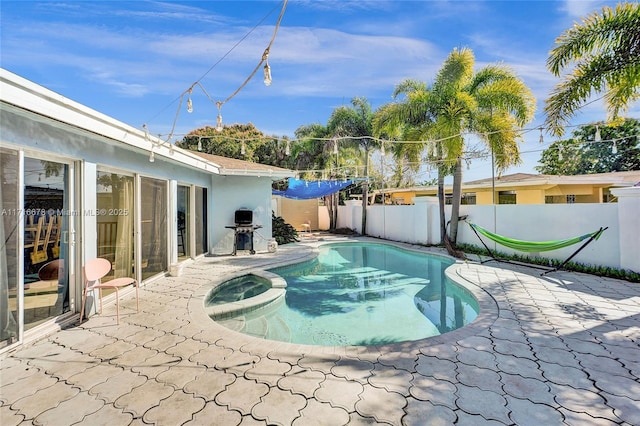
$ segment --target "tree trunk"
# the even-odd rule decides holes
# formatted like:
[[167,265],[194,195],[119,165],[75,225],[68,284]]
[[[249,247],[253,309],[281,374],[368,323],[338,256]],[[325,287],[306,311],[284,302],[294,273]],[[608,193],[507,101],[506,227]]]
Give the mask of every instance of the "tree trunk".
[[335,227],[333,219],[334,218],[333,213],[333,197],[332,195],[328,195],[324,197],[324,202],[329,214],[330,223],[329,226],[330,230],[336,229],[335,228]]
[[332,195],[333,200],[332,211],[332,218],[333,228],[331,229],[337,229],[338,210],[339,200],[339,192],[337,192]]
[[450,224],[450,230],[449,234],[451,243],[455,246],[457,242],[458,224],[458,219],[460,210],[462,177],[462,160],[460,156],[457,160],[454,172],[453,184],[452,205]]
[[366,235],[366,211],[368,200],[368,183],[369,182],[365,181],[362,188],[363,193],[362,194],[362,212],[361,231],[361,235]]
[[445,244],[446,232],[445,202],[444,183],[445,176],[444,172],[441,167],[438,167],[438,202],[439,206],[440,226],[440,244]]
[[366,210],[368,202],[368,179],[369,157],[369,151],[365,148],[365,167],[364,172],[365,180],[362,189],[362,214],[361,231],[361,235],[366,235]]

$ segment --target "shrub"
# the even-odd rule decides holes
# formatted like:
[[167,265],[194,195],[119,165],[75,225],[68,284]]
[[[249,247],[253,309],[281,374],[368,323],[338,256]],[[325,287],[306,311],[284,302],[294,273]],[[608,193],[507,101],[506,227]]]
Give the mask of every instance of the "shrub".
[[[569,262],[562,268],[565,270],[585,273],[593,275],[611,278],[622,279],[631,282],[640,283],[640,274],[630,270],[612,268],[610,267],[589,265],[573,262]],[[560,266],[562,262],[558,260],[539,257],[530,257],[525,255],[509,254],[493,251],[497,258],[525,263],[550,267],[554,268]],[[486,249],[474,245],[462,244],[457,244],[458,248],[466,253],[470,253],[488,256]]]
[[272,211],[272,234],[278,244],[278,245],[282,245],[299,241],[298,238],[298,233],[293,226],[284,221],[282,217],[276,216]]

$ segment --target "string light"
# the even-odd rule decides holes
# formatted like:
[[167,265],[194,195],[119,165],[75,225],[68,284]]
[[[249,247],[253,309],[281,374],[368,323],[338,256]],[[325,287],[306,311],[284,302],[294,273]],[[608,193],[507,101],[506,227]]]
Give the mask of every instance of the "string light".
[[381,155],[381,156],[385,156],[386,155],[385,150],[384,142],[382,142],[380,151]]
[[246,153],[246,147],[244,139],[241,144],[241,155],[245,155]]
[[193,87],[191,87],[188,92],[189,94],[187,102],[187,111],[188,113],[192,113],[193,111],[193,105],[191,97]]
[[155,156],[153,148],[153,146],[150,152],[149,158],[149,162],[153,163],[154,161],[155,163]]
[[232,50],[240,44],[245,39],[265,20],[268,15],[248,33],[229,51],[204,74],[185,91],[179,97],[180,102],[174,120],[168,141],[173,135],[183,100],[185,95],[188,95],[187,100],[187,112],[192,113],[193,109],[193,105],[191,97],[193,89],[196,85],[202,90],[212,103],[216,104],[218,108],[218,113],[216,127],[217,131],[223,131],[222,118],[220,111],[221,106],[237,95],[249,82],[264,63],[263,71],[264,71],[264,84],[268,86],[272,83],[270,67],[268,63],[268,55],[271,47],[274,42],[287,6],[288,0],[284,0],[280,14],[278,18],[271,38],[268,45],[263,54],[258,64],[245,80],[232,94],[222,101],[215,102],[207,92],[200,82],[211,70],[230,54]]
[[544,143],[543,129],[544,128],[540,127],[540,132],[539,143],[542,144]]
[[337,139],[333,139],[333,153],[334,155],[338,155],[338,143]]
[[266,62],[263,69],[264,75],[264,83],[266,86],[270,86],[272,84],[271,69],[268,62],[268,58],[265,59]]
[[217,118],[216,131],[221,132],[223,129],[222,119],[221,112],[222,103],[221,102],[217,102],[218,113]]
[[285,148],[285,155],[289,156],[290,154],[290,142],[291,141],[287,140]]
[[200,137],[198,140],[197,149],[198,151],[202,151],[202,141]]
[[611,151],[612,154],[617,154],[618,152],[617,144],[615,140],[614,139],[613,144]]
[[594,140],[596,142],[601,142],[601,140],[602,140],[600,131],[599,126],[596,126],[596,130]]

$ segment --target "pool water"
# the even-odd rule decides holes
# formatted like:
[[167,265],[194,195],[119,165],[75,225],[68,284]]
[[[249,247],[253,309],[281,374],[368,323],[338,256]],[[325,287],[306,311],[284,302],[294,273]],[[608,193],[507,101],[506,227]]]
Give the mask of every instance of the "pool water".
[[271,288],[271,282],[267,279],[251,274],[229,280],[211,292],[205,302],[209,306],[217,305],[225,303],[235,302],[259,295]]
[[479,312],[478,303],[468,291],[447,279],[443,271],[454,262],[446,258],[401,249],[387,244],[369,243],[341,243],[321,246],[316,259],[298,264],[270,270],[286,279],[287,284],[285,301],[229,320],[216,320],[221,324],[250,335],[271,340],[314,345],[376,345],[418,340],[437,335],[459,328],[472,321]]

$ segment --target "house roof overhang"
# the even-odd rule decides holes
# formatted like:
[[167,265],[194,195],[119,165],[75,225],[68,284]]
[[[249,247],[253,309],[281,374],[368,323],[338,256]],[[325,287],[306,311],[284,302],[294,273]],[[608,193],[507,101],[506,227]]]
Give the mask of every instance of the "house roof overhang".
[[113,143],[130,150],[149,153],[153,150],[155,156],[159,156],[168,161],[178,163],[184,166],[214,174],[261,177],[271,176],[275,180],[294,176],[294,171],[217,156],[210,157],[179,148],[168,142],[92,109],[4,69],[0,68],[0,101],[7,104],[51,119],[105,138]]

